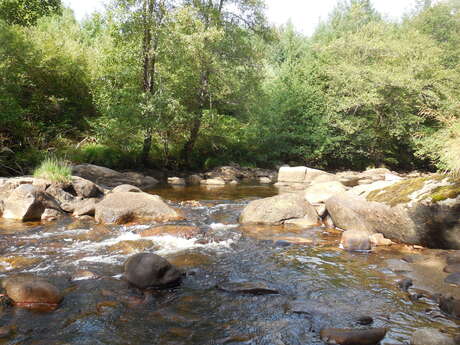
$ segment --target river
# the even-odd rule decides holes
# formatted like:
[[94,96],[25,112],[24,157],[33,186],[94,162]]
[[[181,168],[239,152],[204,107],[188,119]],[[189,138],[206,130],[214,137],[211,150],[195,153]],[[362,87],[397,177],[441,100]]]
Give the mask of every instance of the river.
[[[7,325],[14,331],[8,336],[0,339],[0,344],[61,345],[132,344],[185,345],[224,344],[303,345],[324,344],[319,338],[319,331],[324,327],[361,328],[357,320],[366,315],[374,319],[372,327],[388,327],[389,331],[382,344],[408,344],[413,331],[420,327],[434,327],[454,335],[460,323],[443,314],[431,299],[424,297],[414,299],[397,287],[397,281],[403,277],[395,262],[404,265],[402,258],[418,253],[405,246],[398,245],[379,249],[371,253],[349,253],[339,249],[340,231],[320,227],[309,229],[251,226],[239,227],[238,217],[243,207],[251,200],[277,194],[277,188],[269,186],[240,185],[216,188],[194,187],[162,187],[151,192],[161,196],[183,211],[188,220],[170,225],[198,227],[191,235],[178,235],[173,226],[169,235],[141,237],[141,232],[158,225],[154,224],[131,224],[124,226],[97,225],[92,222],[65,218],[53,223],[34,223],[0,222],[0,278],[21,274],[34,274],[44,277],[64,291],[64,299],[57,311],[45,313],[12,307],[0,307],[0,327]],[[154,252],[167,258],[186,272],[183,282],[178,288],[142,293],[121,279],[124,260],[137,250]],[[279,294],[257,295],[224,291],[218,287],[230,281],[266,284],[277,290]],[[81,270],[93,272],[98,278],[88,280]],[[435,257],[439,252],[433,251],[427,254]]]

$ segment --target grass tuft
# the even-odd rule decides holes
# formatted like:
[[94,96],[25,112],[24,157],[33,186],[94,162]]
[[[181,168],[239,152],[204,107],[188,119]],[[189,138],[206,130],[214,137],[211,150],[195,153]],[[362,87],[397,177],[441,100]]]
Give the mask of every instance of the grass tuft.
[[34,177],[43,179],[58,183],[66,183],[71,181],[72,174],[70,165],[65,161],[57,158],[51,157],[45,159],[34,171]]

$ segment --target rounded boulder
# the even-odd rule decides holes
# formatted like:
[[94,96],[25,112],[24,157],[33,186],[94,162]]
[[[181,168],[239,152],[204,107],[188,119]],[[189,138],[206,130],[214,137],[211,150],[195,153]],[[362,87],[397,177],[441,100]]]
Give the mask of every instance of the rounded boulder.
[[174,286],[180,283],[182,275],[180,271],[161,256],[151,253],[140,253],[130,257],[125,263],[124,268],[124,276],[129,282],[137,287],[142,289],[151,287],[158,288]]

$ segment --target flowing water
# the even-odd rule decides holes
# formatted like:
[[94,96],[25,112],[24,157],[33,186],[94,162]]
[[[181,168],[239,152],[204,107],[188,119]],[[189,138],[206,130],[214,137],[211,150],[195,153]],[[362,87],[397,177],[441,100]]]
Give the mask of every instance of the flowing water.
[[[134,224],[123,226],[107,226],[66,218],[54,223],[32,223],[0,222],[0,278],[22,273],[38,275],[47,279],[64,291],[64,299],[57,311],[44,313],[13,307],[0,307],[0,328],[7,325],[14,331],[8,336],[0,339],[0,344],[79,344],[171,344],[248,344],[281,345],[322,344],[318,334],[322,327],[343,327],[360,328],[356,320],[363,315],[374,318],[373,327],[387,327],[391,329],[382,344],[407,344],[414,329],[429,326],[454,334],[460,323],[443,314],[429,297],[413,300],[395,284],[401,273],[387,265],[411,253],[407,247],[394,246],[371,253],[348,253],[339,249],[340,232],[320,227],[309,229],[283,229],[279,227],[238,226],[238,217],[245,204],[254,199],[278,194],[273,186],[231,186],[218,188],[191,187],[163,188],[153,191],[183,210],[188,220],[174,224],[182,226],[194,226],[200,229],[189,234],[171,231],[168,235],[141,237],[141,232],[158,224]],[[121,277],[123,263],[135,250],[155,252],[167,258],[186,272],[183,282],[178,288],[144,293],[130,286]],[[277,290],[280,294],[256,295],[223,291],[216,286],[229,282],[247,281],[267,284]],[[77,271],[92,271],[99,279],[86,279]]]

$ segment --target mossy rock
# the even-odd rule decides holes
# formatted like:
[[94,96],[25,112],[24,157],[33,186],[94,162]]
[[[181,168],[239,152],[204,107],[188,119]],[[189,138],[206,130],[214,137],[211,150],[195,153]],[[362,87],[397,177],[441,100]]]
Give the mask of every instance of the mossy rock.
[[446,186],[441,186],[432,191],[431,196],[432,201],[436,203],[436,202],[440,202],[449,199],[453,199],[457,198],[460,194],[460,180],[455,180],[457,181],[452,181],[453,183],[452,185]]
[[[367,201],[381,202],[393,207],[397,205],[409,203],[415,199],[419,201],[430,198],[434,203],[451,197],[459,188],[457,188],[452,191],[452,186],[438,187],[434,184],[441,182],[447,178],[445,175],[438,174],[432,176],[416,178],[407,180],[404,180],[387,187],[373,191],[367,196]],[[413,197],[414,193],[421,191],[430,182],[434,182],[433,189],[429,189],[424,193]],[[460,192],[456,194],[457,196]]]

